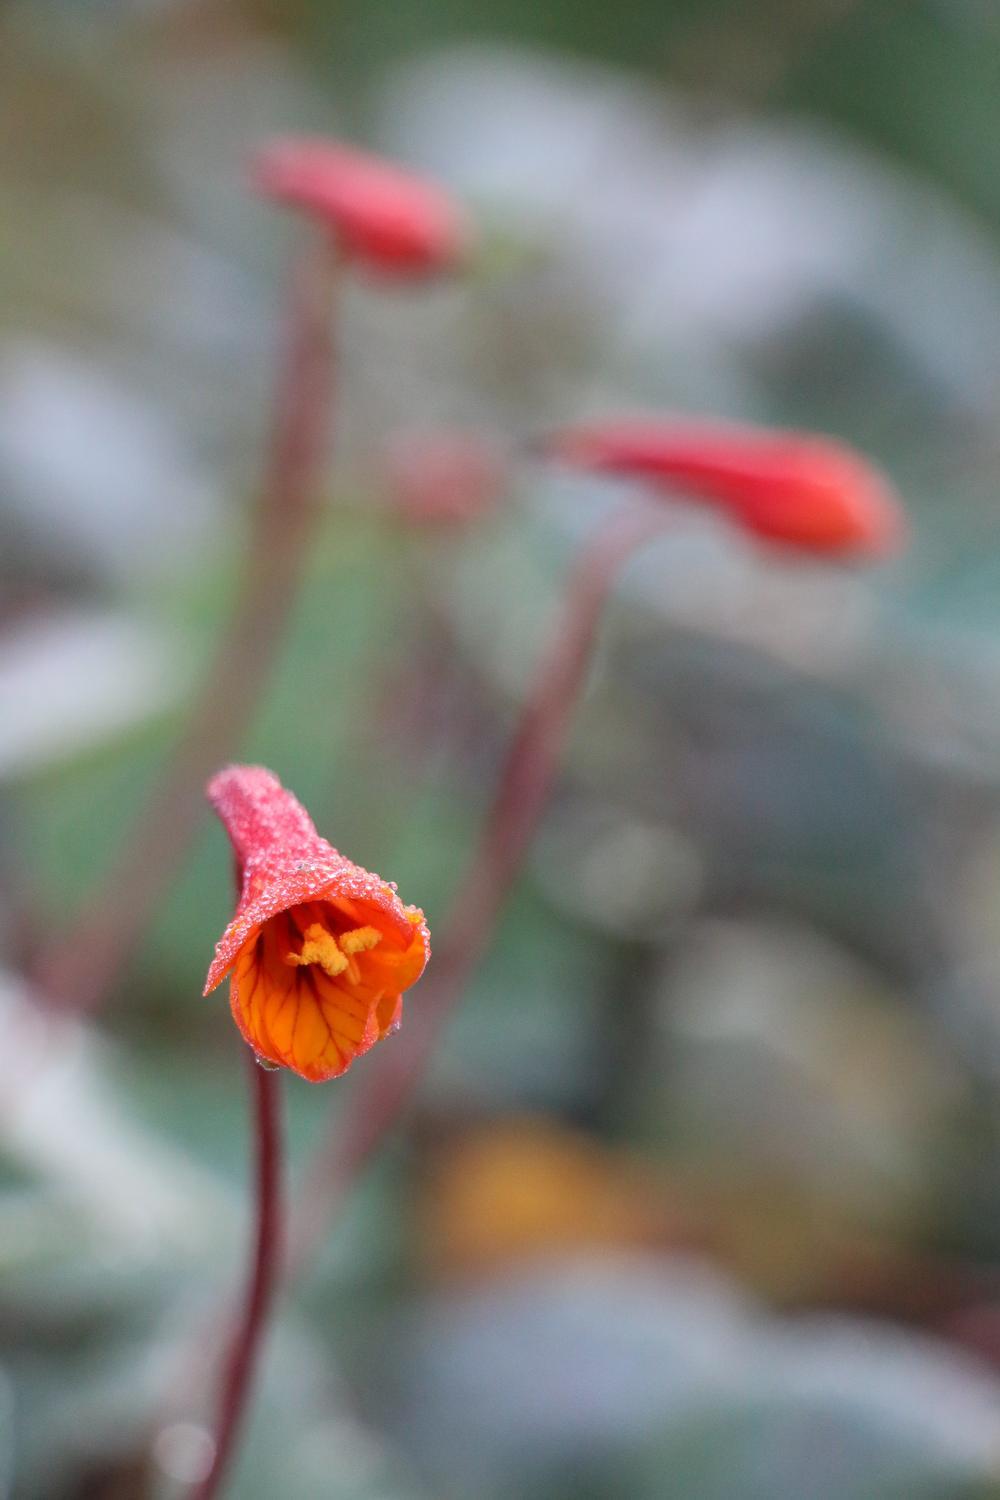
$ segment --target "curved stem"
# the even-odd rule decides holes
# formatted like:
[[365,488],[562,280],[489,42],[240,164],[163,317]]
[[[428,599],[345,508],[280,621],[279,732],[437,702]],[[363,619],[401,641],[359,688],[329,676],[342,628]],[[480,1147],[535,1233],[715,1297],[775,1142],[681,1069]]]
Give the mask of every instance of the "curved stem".
[[644,544],[669,526],[671,518],[660,509],[631,507],[615,513],[584,547],[573,568],[555,627],[530,688],[505,759],[494,801],[464,878],[459,882],[429,972],[412,1009],[412,1022],[366,1071],[364,1088],[350,1096],[346,1112],[337,1113],[308,1170],[291,1228],[289,1270],[294,1276],[324,1236],[347,1191],[410,1100],[420,1082],[443,1025],[458,1004],[489,943],[504,902],[523,863],[550,794],[586,678],[604,608],[625,563]]
[[331,295],[337,264],[324,237],[295,268],[289,304],[284,358],[278,381],[271,442],[235,606],[185,725],[97,896],[86,904],[59,947],[36,962],[36,984],[54,1005],[83,1013],[97,1007],[126,963],[190,845],[201,815],[203,784],[211,772],[234,755],[251,724],[298,591],[303,567],[320,509],[317,479],[324,460],[333,393],[335,360],[331,329]]
[[193,1493],[194,1500],[213,1500],[218,1495],[237,1443],[240,1427],[251,1395],[255,1371],[280,1271],[282,1248],[280,1085],[279,1073],[259,1067],[251,1051],[246,1049],[253,1098],[256,1151],[256,1236],[243,1309],[234,1331],[220,1387],[214,1434],[214,1453],[211,1468]]

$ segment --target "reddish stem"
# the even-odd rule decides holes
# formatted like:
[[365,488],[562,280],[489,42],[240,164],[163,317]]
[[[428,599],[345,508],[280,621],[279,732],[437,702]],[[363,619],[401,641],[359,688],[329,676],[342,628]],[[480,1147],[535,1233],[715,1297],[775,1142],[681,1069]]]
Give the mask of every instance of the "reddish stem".
[[363,1088],[351,1096],[346,1114],[338,1112],[307,1173],[291,1232],[290,1271],[294,1276],[318,1245],[350,1187],[417,1089],[445,1021],[457,1006],[488,945],[505,900],[524,861],[552,788],[590,663],[604,607],[625,563],[639,548],[671,523],[660,508],[616,512],[583,548],[570,577],[555,628],[531,686],[507,754],[492,807],[464,878],[457,886],[452,905],[411,1019],[392,1048],[380,1049],[377,1065],[369,1065]]
[[193,1500],[212,1500],[218,1495],[235,1448],[253,1386],[253,1380],[279,1276],[282,1251],[280,1082],[277,1072],[259,1066],[250,1050],[245,1048],[251,1078],[256,1149],[256,1236],[243,1309],[234,1333],[220,1387],[214,1438],[214,1453],[211,1468],[193,1493]]
[[320,509],[317,481],[326,448],[328,420],[333,401],[334,365],[330,301],[336,262],[324,238],[296,268],[290,298],[284,360],[279,377],[270,450],[238,594],[232,613],[182,733],[97,897],[88,902],[57,949],[43,956],[36,965],[37,987],[57,1005],[80,1012],[94,1009],[108,992],[137,943],[192,841],[202,810],[203,786],[209,774],[235,753],[254,716],[299,587],[303,566]]

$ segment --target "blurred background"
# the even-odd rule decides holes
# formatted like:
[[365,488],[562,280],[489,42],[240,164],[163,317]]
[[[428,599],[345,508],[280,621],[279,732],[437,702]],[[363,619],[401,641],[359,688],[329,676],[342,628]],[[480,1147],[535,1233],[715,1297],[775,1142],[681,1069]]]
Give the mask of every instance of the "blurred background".
[[[875,456],[906,495],[915,534],[905,557],[864,575],[765,553],[692,506],[628,569],[616,594],[557,792],[489,957],[406,1125],[381,1155],[310,1275],[282,1306],[231,1494],[239,1499],[766,1500],[976,1500],[1000,1493],[1000,14],[990,0],[637,0],[623,7],[501,0],[326,4],[308,0],[5,0],[0,12],[0,1004],[0,1494],[35,1500],[179,1496],[207,1461],[191,1346],[243,1282],[249,1157],[244,1069],[223,996],[199,998],[208,959],[232,905],[225,837],[209,818],[96,1020],[53,1048],[27,979],[99,889],[182,724],[230,605],[261,467],[286,266],[303,229],[247,192],[247,152],[271,132],[327,131],[389,154],[447,184],[476,216],[482,242],[466,277],[411,291],[351,284],[340,312],[341,400],[324,519],[274,676],[238,757],[272,765],[332,841],[425,908],[433,930],[453,894],[576,546],[620,498],[620,487],[547,471],[530,453],[538,431],[594,413],[666,408],[831,431]],[[366,1061],[338,1084],[285,1088],[295,1166],[365,1077]],[[428,523],[428,493],[451,514]]]

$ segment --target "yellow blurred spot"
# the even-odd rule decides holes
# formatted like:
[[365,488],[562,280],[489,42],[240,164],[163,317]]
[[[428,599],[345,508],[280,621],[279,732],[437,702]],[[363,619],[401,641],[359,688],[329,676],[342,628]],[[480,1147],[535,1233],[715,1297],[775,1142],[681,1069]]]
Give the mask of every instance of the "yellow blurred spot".
[[501,1266],[549,1255],[562,1256],[575,1251],[646,1246],[686,1240],[688,1225],[678,1221],[656,1178],[627,1158],[571,1130],[545,1121],[524,1117],[475,1128],[439,1151],[420,1206],[422,1250],[429,1267],[439,1276],[491,1273]]

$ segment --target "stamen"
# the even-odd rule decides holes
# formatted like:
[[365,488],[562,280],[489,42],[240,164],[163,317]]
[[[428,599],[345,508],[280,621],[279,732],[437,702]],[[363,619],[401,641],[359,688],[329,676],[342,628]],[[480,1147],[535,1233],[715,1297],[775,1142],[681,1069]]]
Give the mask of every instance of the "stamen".
[[344,932],[339,939],[340,949],[346,954],[352,954],[369,951],[378,945],[381,940],[382,934],[375,928],[371,926],[364,926]]
[[314,923],[305,929],[302,951],[297,955],[291,952],[286,954],[285,962],[298,967],[316,963],[331,977],[336,977],[350,967],[350,960],[339,948],[335,937],[319,923]]
[[382,934],[375,927],[365,926],[350,930],[340,935],[339,940],[319,922],[310,924],[305,930],[302,948],[300,954],[286,953],[285,962],[294,966],[305,966],[316,963],[332,978],[346,972],[352,984],[360,982],[361,972],[354,955],[370,951],[381,941]]

